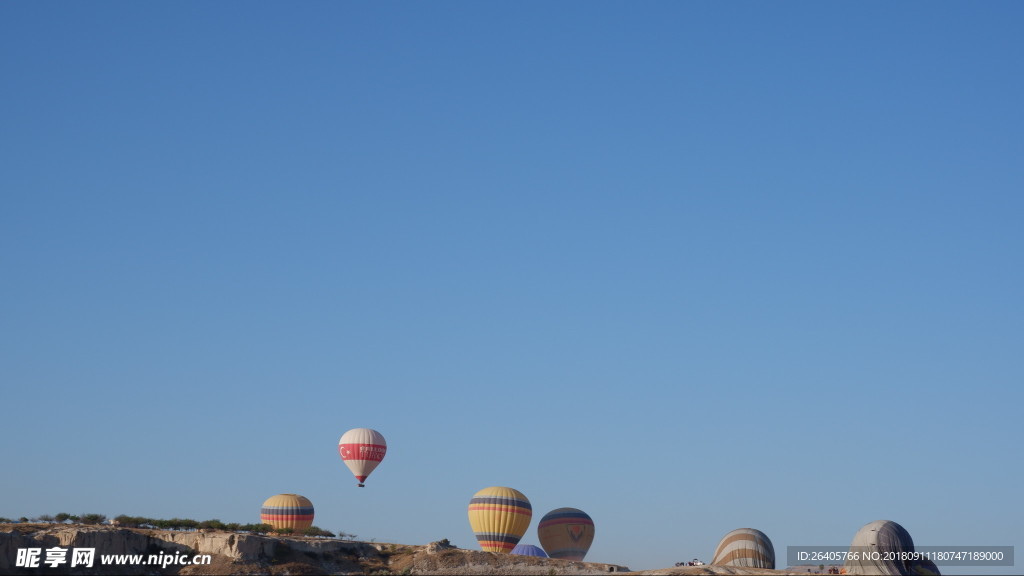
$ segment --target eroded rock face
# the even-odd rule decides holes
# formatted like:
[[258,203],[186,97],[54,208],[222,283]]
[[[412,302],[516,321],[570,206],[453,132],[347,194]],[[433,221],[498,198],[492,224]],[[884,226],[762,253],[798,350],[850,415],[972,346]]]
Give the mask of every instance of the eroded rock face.
[[[147,556],[157,554],[171,555],[194,554],[188,547],[161,539],[141,531],[102,527],[46,525],[17,525],[8,530],[0,530],[0,574],[122,574],[139,573],[140,566],[100,566],[100,554],[113,556],[136,555]],[[96,554],[92,568],[79,566],[71,570],[72,549],[94,549]],[[19,550],[41,549],[36,568],[18,567]],[[68,551],[61,564],[52,566],[47,564],[46,549],[60,548]],[[146,573],[155,573],[151,570],[141,570]]]
[[[95,526],[40,524],[0,524],[0,574],[57,576],[64,575],[178,574],[182,575],[287,574],[363,574],[379,572],[422,574],[549,574],[553,568],[559,574],[594,574],[629,571],[626,567],[610,565],[461,550],[446,541],[435,542],[425,546],[408,546],[298,537],[284,537],[216,531],[177,531]],[[69,549],[96,549],[93,568],[70,567],[70,562],[54,567],[45,564],[45,550],[54,547]],[[39,548],[42,552],[38,568],[16,567],[18,549]],[[211,561],[208,565],[154,565],[149,559],[192,559],[198,555],[209,556]],[[103,564],[101,556],[128,556],[138,558],[138,563],[127,565]]]
[[427,545],[425,551],[429,554],[435,554],[442,551],[447,550],[455,549],[456,547],[450,544],[450,542],[446,539],[434,542]]
[[[382,564],[386,561],[377,546],[366,543],[304,538],[284,538],[216,531],[198,532],[117,528],[101,526],[29,525],[0,525],[0,574],[132,574],[140,572],[152,574],[173,574],[181,572],[197,574],[234,573],[198,565],[185,567],[181,565],[152,566],[151,555],[158,561],[167,556],[192,558],[199,554],[211,556],[211,566],[236,565],[271,566],[299,560],[312,565],[323,566],[325,571],[362,573],[361,563]],[[96,553],[93,569],[70,566],[71,549],[94,549]],[[38,568],[30,569],[17,566],[18,549],[41,549]],[[101,565],[101,556],[136,556],[145,564],[129,566]],[[45,564],[46,550],[56,547],[69,549],[67,561],[54,567]]]
[[153,530],[155,537],[169,544],[183,546],[197,554],[223,556],[233,561],[252,562],[273,558],[276,553],[277,539],[255,535],[224,532],[184,532]]

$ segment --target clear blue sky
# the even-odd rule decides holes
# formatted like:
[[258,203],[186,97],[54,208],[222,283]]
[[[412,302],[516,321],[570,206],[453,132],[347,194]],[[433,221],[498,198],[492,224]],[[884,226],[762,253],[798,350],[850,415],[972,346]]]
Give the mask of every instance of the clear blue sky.
[[[786,546],[847,545],[859,527],[878,518],[899,521],[921,545],[1024,545],[1020,492],[1024,355],[1024,3],[994,2],[649,2],[323,3],[202,2],[0,3],[0,377],[3,417],[0,517],[86,512],[255,522],[263,499],[283,491],[304,494],[316,504],[316,525],[383,542],[423,544],[446,537],[462,548],[477,548],[465,512],[472,493],[493,484],[518,488],[532,500],[536,518],[523,542],[535,544],[538,518],[558,506],[580,507],[595,519],[598,535],[587,559],[652,570],[711,553],[723,533],[748,525],[766,532],[784,559]],[[389,455],[361,490],[336,453],[338,437],[352,427],[373,427],[387,436]]]

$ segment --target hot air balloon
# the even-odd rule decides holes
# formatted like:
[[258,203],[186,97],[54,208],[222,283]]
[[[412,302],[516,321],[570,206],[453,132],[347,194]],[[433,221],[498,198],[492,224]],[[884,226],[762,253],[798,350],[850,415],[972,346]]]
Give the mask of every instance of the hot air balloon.
[[535,545],[525,544],[518,544],[509,552],[514,555],[532,556],[537,557],[546,558],[548,557],[544,550]]
[[582,561],[587,553],[593,541],[595,533],[593,519],[583,511],[575,508],[559,508],[546,514],[541,520],[538,526],[538,537],[543,548],[551,558]]
[[896,522],[885,520],[878,520],[865,525],[855,534],[844,566],[849,574],[868,574],[888,576],[902,576],[926,571],[932,573],[938,574],[938,569],[932,562],[916,562],[902,558],[912,558],[915,551],[913,540],[908,531]]
[[722,566],[747,567],[770,569],[775,569],[775,554],[773,545],[768,537],[761,531],[750,528],[741,528],[728,533],[722,538],[715,551],[711,565]]
[[294,531],[300,531],[313,525],[314,509],[311,501],[303,496],[295,494],[280,494],[271,497],[264,502],[260,514],[261,522],[272,526],[276,529],[290,529]]
[[517,490],[506,487],[490,487],[479,491],[472,497],[468,510],[469,522],[482,549],[489,552],[508,553],[512,550],[526,532],[532,517],[532,507],[526,496]]
[[386,441],[380,433],[374,430],[366,428],[356,428],[346,432],[340,438],[338,447],[341,458],[357,479],[359,487],[364,487],[364,481],[379,464],[385,456],[387,449]]

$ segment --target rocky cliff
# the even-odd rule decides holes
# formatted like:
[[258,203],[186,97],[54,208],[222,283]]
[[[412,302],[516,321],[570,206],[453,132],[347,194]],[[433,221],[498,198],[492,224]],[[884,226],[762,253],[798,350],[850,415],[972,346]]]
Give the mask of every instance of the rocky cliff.
[[[38,524],[0,524],[0,575],[99,575],[146,574],[217,575],[416,574],[458,575],[463,574],[525,575],[536,574],[603,574],[629,571],[623,566],[506,555],[456,549],[443,543],[418,546],[356,542],[304,537],[284,537],[215,531],[172,531],[95,526]],[[89,550],[96,551],[91,561],[87,556]]]

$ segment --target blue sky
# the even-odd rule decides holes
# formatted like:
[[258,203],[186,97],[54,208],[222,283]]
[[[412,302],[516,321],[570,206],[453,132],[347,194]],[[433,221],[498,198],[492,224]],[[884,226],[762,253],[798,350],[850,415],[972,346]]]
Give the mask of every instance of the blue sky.
[[[253,522],[267,496],[296,491],[315,502],[317,526],[383,542],[421,544],[447,537],[462,548],[477,548],[465,514],[471,494],[492,484],[516,487],[532,500],[536,518],[523,542],[536,544],[536,522],[551,508],[577,506],[595,518],[597,536],[587,560],[651,569],[710,554],[722,534],[747,525],[768,533],[783,559],[786,546],[847,545],[860,525],[882,518],[900,522],[922,546],[1024,544],[1019,494],[1024,332],[1024,225],[1023,5],[1016,3],[668,3],[7,3],[0,5],[3,128],[0,138],[0,381],[3,387],[2,517],[89,512]],[[389,440],[389,455],[361,490],[337,456],[337,437],[351,427],[375,427]]]

